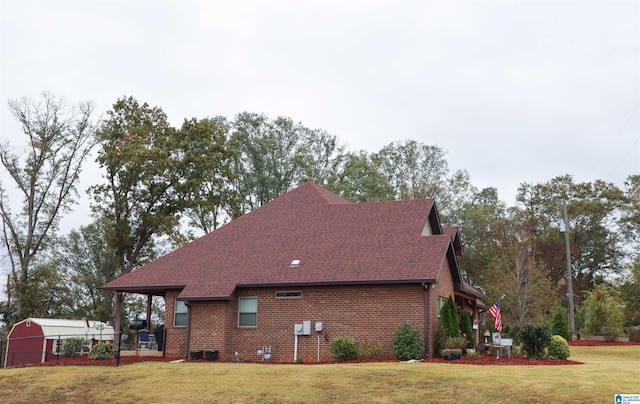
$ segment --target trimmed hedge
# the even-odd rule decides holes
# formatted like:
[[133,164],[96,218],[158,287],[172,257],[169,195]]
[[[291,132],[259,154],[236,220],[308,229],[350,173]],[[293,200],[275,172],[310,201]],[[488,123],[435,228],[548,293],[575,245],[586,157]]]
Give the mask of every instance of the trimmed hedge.
[[550,344],[547,348],[547,354],[550,358],[555,359],[567,359],[570,355],[570,349],[568,344],[565,338],[559,335],[552,335]]
[[352,360],[358,358],[358,345],[356,341],[353,337],[345,336],[332,339],[330,343],[330,347],[333,357],[337,360]]
[[423,357],[424,349],[424,341],[417,327],[407,323],[402,323],[396,330],[394,336],[393,353],[395,358],[403,360],[420,359]]
[[112,359],[115,357],[116,349],[114,345],[110,343],[101,342],[92,347],[91,351],[89,352],[88,359],[91,360],[101,360]]

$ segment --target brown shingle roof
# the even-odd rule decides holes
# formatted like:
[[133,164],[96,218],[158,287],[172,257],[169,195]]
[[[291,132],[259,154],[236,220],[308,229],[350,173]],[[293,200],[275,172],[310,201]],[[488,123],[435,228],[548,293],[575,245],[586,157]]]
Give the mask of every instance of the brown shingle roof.
[[[180,297],[186,299],[227,299],[237,286],[272,286],[324,284],[433,282],[437,280],[444,260],[453,257],[451,236],[445,234],[437,227],[430,236],[420,236],[426,222],[438,224],[433,199],[360,203],[352,203],[313,183],[306,183],[259,208],[186,245],[106,285],[105,289],[137,292],[155,290],[182,289]],[[300,260],[299,268],[291,268],[292,260]]]

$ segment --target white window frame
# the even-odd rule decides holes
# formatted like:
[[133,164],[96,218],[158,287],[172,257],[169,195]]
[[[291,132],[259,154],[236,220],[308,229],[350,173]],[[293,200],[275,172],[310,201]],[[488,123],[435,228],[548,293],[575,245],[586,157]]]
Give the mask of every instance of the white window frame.
[[[238,300],[238,327],[247,328],[253,328],[257,327],[258,303],[258,297],[239,297]],[[253,315],[254,321],[248,325],[243,323],[242,319],[243,315]],[[248,309],[242,307],[248,305],[255,306]],[[246,304],[242,305],[242,301],[248,302]],[[249,303],[249,301],[254,301],[254,304]]]
[[[184,300],[180,300],[176,299],[175,302],[174,307],[173,322],[174,327],[186,327],[188,319],[188,308]],[[177,324],[178,315],[184,315],[184,324]],[[178,311],[178,306],[179,304],[184,307],[184,311],[182,310]]]
[[438,301],[437,314],[438,317],[441,317],[441,311],[443,307],[447,300],[446,298],[438,297]]

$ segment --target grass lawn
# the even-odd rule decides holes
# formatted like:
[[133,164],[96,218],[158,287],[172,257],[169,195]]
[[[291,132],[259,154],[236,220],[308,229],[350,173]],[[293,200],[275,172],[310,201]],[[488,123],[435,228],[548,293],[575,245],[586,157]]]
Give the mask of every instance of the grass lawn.
[[441,363],[378,363],[315,365],[295,364],[287,365],[207,362],[191,363],[144,362],[120,367],[86,366],[35,367],[0,370],[0,399],[3,403],[60,402],[102,403],[106,402],[167,403],[186,402],[209,403],[322,403],[329,402],[352,403],[423,403],[427,402],[476,403],[501,402],[536,403],[614,403],[614,394],[640,394],[640,345],[607,347],[571,347],[571,360],[582,361],[584,365],[552,366],[484,366]]

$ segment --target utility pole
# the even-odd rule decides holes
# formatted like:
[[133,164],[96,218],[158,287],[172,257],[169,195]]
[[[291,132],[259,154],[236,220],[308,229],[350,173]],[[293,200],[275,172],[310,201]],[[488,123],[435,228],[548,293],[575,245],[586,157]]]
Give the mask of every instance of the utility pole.
[[563,204],[564,226],[566,254],[566,266],[568,286],[569,313],[570,317],[570,330],[573,340],[575,337],[575,329],[574,306],[574,299],[572,283],[572,271],[571,267],[570,246],[569,225],[566,200]]

